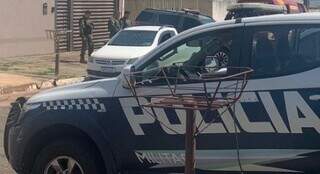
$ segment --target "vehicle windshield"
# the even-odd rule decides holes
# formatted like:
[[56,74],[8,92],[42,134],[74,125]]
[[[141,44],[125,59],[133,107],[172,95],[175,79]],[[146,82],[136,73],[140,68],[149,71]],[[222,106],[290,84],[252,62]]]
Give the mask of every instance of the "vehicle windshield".
[[117,35],[110,41],[109,45],[120,46],[151,46],[157,33],[156,31],[148,31],[130,30],[125,30],[123,31],[122,31]]

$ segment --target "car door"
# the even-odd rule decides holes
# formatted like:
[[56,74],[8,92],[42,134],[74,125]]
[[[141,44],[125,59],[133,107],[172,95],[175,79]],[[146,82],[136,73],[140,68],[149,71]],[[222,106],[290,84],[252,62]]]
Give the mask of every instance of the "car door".
[[320,167],[318,162],[320,158],[320,109],[319,105],[320,83],[318,76],[320,69],[320,24],[310,25],[308,23],[299,25],[263,25],[255,26],[254,24],[246,26],[246,37],[242,53],[242,66],[251,66],[255,71],[250,80],[240,103],[237,104],[236,111],[236,117],[240,129],[239,140],[239,144],[242,169],[247,172],[294,172],[317,173],[320,171]]
[[[172,172],[183,171],[184,163],[184,143],[185,121],[185,114],[184,110],[160,109],[149,110],[140,108],[135,97],[121,97],[120,104],[131,128],[134,135],[130,139],[131,147],[139,161],[142,165],[154,168],[164,168],[174,170]],[[169,46],[144,64],[136,69],[144,74],[141,80],[148,81],[147,77],[151,76],[155,67],[165,67],[177,64],[183,65],[202,66],[210,61],[205,60],[207,59],[212,60],[212,54],[222,46],[215,43],[232,43],[230,47],[232,54],[228,65],[236,66],[238,63],[238,58],[240,49],[239,43],[242,33],[242,27],[236,27],[234,28],[222,29],[215,31],[206,32],[189,38]],[[198,169],[212,171],[239,171],[238,158],[236,152],[234,123],[232,117],[229,112],[225,112],[220,119],[219,111],[207,113],[197,112],[197,116],[196,121],[198,125],[202,122],[200,127],[201,133],[197,138],[197,152],[196,157]],[[149,85],[150,88],[137,88],[137,93],[148,96],[153,95],[168,95],[169,91],[165,81],[158,81]],[[139,103],[142,104],[148,102],[148,98],[139,97]],[[129,89],[120,88],[119,94],[130,93]],[[202,84],[183,82],[187,86],[201,86]],[[215,41],[228,38],[222,42]],[[214,117],[219,119],[213,122]]]

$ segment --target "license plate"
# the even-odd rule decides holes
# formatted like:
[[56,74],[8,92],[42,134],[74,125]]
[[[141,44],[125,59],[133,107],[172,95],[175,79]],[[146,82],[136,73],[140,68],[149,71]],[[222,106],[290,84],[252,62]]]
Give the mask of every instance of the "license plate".
[[101,71],[104,72],[108,72],[113,73],[115,69],[112,67],[101,67]]

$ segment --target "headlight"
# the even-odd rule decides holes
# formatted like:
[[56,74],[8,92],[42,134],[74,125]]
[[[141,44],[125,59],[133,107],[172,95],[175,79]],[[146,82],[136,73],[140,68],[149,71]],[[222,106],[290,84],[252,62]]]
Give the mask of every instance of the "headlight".
[[39,108],[41,105],[41,103],[37,103],[33,104],[25,104],[23,107],[23,111],[25,112]]
[[88,58],[88,62],[93,63],[94,63],[94,57],[89,56],[91,57]]

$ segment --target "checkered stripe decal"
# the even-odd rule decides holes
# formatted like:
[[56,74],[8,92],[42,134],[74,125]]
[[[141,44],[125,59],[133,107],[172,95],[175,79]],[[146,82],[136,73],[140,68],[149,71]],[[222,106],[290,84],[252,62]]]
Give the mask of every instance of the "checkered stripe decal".
[[84,110],[89,111],[91,110],[99,112],[106,112],[106,110],[105,105],[95,98],[91,99],[80,99],[64,100],[52,101],[44,102],[43,101],[42,106],[48,110]]

